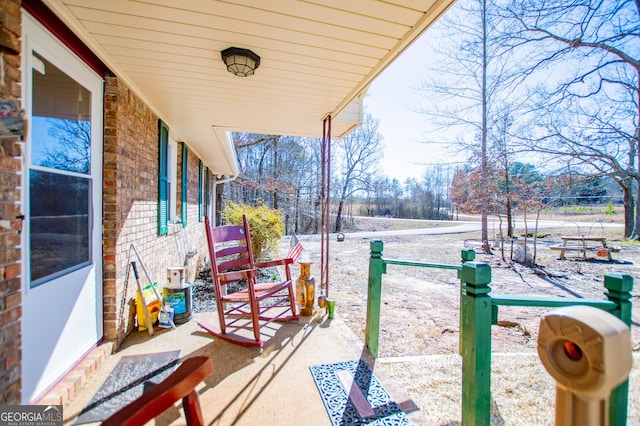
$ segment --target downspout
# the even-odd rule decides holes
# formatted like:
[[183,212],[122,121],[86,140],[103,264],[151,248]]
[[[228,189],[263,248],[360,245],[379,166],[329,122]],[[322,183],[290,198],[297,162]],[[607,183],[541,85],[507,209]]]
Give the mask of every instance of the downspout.
[[230,131],[225,130],[223,127],[216,126],[212,126],[213,131],[221,146],[226,145],[227,150],[223,150],[224,155],[233,174],[226,178],[217,180],[217,176],[225,176],[221,174],[216,174],[216,179],[213,185],[213,200],[212,204],[214,220],[213,221],[213,226],[217,226],[221,222],[221,218],[217,218],[217,201],[218,185],[236,180],[240,173],[238,162],[235,150],[235,146]]

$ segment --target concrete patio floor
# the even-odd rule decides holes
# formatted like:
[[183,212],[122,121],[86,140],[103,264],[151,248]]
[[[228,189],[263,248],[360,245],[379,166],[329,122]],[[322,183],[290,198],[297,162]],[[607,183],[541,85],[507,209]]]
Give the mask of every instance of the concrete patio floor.
[[[190,321],[173,329],[161,329],[151,337],[145,332],[134,331],[116,353],[109,355],[103,364],[64,407],[65,424],[72,424],[122,356],[181,350],[181,358],[206,354],[213,362],[213,372],[199,387],[200,400],[206,424],[217,425],[330,425],[330,420],[309,369],[313,365],[363,359],[369,364],[379,381],[415,424],[426,424],[425,419],[416,406],[385,372],[380,363],[376,363],[362,344],[338,316],[332,320],[318,314],[311,317],[302,317],[299,321],[275,325],[277,331],[262,350],[238,346],[213,337],[201,330],[196,321],[201,320],[216,323],[215,313],[197,313]],[[186,423],[180,409],[171,409],[155,420],[157,425],[177,425]]]

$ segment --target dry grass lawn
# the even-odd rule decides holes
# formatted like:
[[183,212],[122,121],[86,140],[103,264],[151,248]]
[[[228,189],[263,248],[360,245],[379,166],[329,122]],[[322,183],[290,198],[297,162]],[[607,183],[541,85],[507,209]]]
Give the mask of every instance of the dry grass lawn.
[[[390,266],[383,278],[383,287],[379,360],[413,397],[432,425],[452,425],[460,422],[461,368],[458,352],[459,328],[459,282],[456,271]],[[538,296],[604,298],[603,277],[608,272],[631,274],[637,283],[632,295],[634,321],[632,332],[635,365],[631,378],[629,412],[629,425],[640,425],[640,283],[637,266],[640,261],[640,244],[624,240],[622,227],[603,227],[603,222],[620,220],[620,216],[612,217],[594,213],[593,215],[541,217],[546,220],[558,220],[569,226],[543,229],[545,236],[536,241],[536,266],[523,265],[509,260],[511,246],[507,245],[504,252],[494,249],[491,254],[478,254],[477,259],[492,265],[492,294],[533,294]],[[550,425],[554,423],[554,385],[536,355],[537,331],[540,318],[548,310],[541,308],[501,308],[499,318],[503,326],[492,326],[493,361],[492,365],[493,425]],[[336,312],[360,338],[364,340],[367,292],[369,247],[374,235],[353,237],[345,231],[345,242],[330,241],[329,295],[336,300]],[[480,240],[479,232],[441,235],[415,235],[380,237],[384,244],[384,257],[459,265],[461,249]],[[566,260],[557,260],[558,253],[548,248],[560,242],[560,235],[588,235],[605,235],[609,244],[622,248],[612,262],[590,253],[586,261],[569,253]],[[436,225],[413,221],[367,220],[356,223],[356,231],[415,229]],[[312,273],[319,283],[320,244],[319,239],[301,236],[306,257],[314,262]]]

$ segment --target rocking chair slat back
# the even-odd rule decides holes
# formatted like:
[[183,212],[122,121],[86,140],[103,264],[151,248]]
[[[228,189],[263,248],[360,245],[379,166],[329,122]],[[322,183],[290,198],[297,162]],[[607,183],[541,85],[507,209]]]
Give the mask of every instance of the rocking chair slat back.
[[225,247],[218,249],[215,253],[217,259],[221,259],[228,256],[232,256],[236,255],[243,254],[248,258],[248,251],[245,246],[234,246],[232,247]]
[[234,259],[218,263],[216,268],[216,273],[220,274],[240,268],[247,269],[245,268],[250,268],[250,263],[247,258],[237,258],[239,259]]
[[245,233],[242,225],[228,225],[226,226],[220,226],[212,228],[213,238],[214,236],[215,241],[220,241],[245,240]]

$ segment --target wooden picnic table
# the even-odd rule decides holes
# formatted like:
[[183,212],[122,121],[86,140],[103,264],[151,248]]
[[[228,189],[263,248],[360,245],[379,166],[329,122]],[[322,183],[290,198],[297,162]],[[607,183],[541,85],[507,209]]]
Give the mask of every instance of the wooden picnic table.
[[598,256],[607,256],[608,260],[613,260],[611,253],[620,250],[607,246],[606,237],[600,236],[561,236],[563,243],[560,245],[551,246],[550,249],[560,251],[559,259],[565,259],[565,251],[577,251],[578,253],[582,253],[584,260],[587,256],[587,251],[595,251]]

